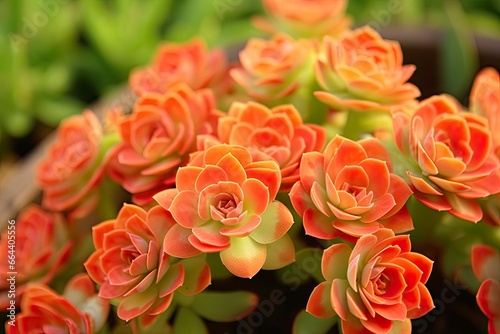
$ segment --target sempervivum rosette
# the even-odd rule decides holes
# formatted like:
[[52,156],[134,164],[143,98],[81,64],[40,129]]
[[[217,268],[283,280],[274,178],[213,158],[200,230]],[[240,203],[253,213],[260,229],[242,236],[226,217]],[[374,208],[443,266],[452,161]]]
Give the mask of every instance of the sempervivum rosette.
[[74,116],[63,121],[58,130],[58,136],[57,140],[50,150],[47,156],[40,165],[37,171],[38,182],[43,191],[42,205],[52,211],[70,211],[71,217],[77,218],[85,216],[94,209],[99,199],[98,186],[104,177],[103,149],[103,137],[102,126],[94,113],[88,110],[81,115]]
[[265,153],[277,162],[281,170],[281,191],[289,191],[294,183],[299,179],[299,164],[303,153],[313,151],[319,151],[323,149],[326,139],[325,129],[314,124],[304,124],[298,111],[291,105],[283,105],[270,109],[253,101],[245,104],[235,103],[231,106],[227,116],[222,117],[219,121],[217,134],[220,141],[228,144],[244,146]]
[[9,294],[13,281],[8,280],[11,276],[10,272],[15,272],[15,300],[17,305],[29,282],[44,284],[50,283],[58,272],[62,269],[69,259],[72,243],[68,237],[66,222],[61,214],[46,212],[36,205],[32,205],[23,209],[15,223],[7,225],[0,238],[0,250],[3,255],[0,261],[0,306],[4,309],[9,306],[10,300]]
[[177,44],[167,43],[159,47],[153,60],[148,66],[136,69],[132,72],[129,79],[129,83],[133,91],[139,96],[141,96],[149,92],[154,92],[162,94],[166,93],[169,89],[180,83],[185,83],[194,89],[212,88],[218,97],[224,95],[231,87],[231,81],[228,75],[229,66],[224,51],[220,49],[216,49],[208,51],[203,41],[199,40],[195,40],[184,44]]
[[244,48],[239,54],[239,59],[242,67],[235,68],[230,71],[231,76],[244,90],[246,94],[259,102],[273,105],[293,95],[304,84],[307,79],[303,74],[312,71],[312,47],[308,41],[304,40],[296,40],[286,35],[279,34],[275,36],[270,40],[266,40],[254,38],[249,40]]
[[136,204],[143,205],[151,202],[153,195],[173,185],[177,168],[188,162],[189,154],[196,149],[196,135],[209,135],[216,131],[217,121],[220,114],[215,108],[215,100],[213,94],[210,90],[194,91],[183,83],[172,88],[165,94],[149,93],[143,96],[137,101],[131,114],[122,119],[119,130],[123,142],[114,149],[109,165],[110,177],[121,184],[128,191],[134,195],[133,200]]
[[153,322],[157,316],[166,310],[172,302],[174,292],[179,291],[188,295],[193,295],[205,289],[210,282],[210,271],[208,265],[201,258],[188,259],[197,262],[189,266],[192,270],[187,270],[182,261],[178,261],[167,254],[164,249],[169,246],[165,241],[165,236],[175,223],[169,212],[158,206],[154,207],[147,212],[141,208],[133,205],[124,205],[116,219],[103,222],[93,228],[93,239],[96,250],[85,262],[85,267],[89,275],[96,283],[100,284],[99,296],[106,299],[115,299],[119,301],[117,315],[126,321],[141,316],[141,321],[144,326]]
[[394,134],[396,143],[400,151],[412,160],[407,170],[408,179],[417,199],[430,208],[441,211],[447,211],[460,218],[474,222],[479,221],[483,215],[481,208],[476,200],[499,192],[500,174],[498,158],[493,154],[491,134],[487,127],[486,120],[478,115],[461,111],[454,100],[444,95],[432,97],[422,102],[412,116],[404,113],[395,113],[394,118]]
[[350,24],[350,19],[345,16],[345,11],[347,7],[347,0],[264,0],[263,5],[272,18],[268,21],[260,18],[255,19],[255,24],[261,29],[269,33],[273,34],[279,31],[285,32],[292,36],[297,37],[311,38],[318,37],[325,35],[337,36],[348,28]]
[[165,190],[154,197],[159,204],[170,211],[177,223],[166,235],[165,251],[171,255],[182,258],[202,253],[220,252],[220,258],[229,271],[238,277],[251,278],[261,269],[276,269],[293,262],[295,256],[293,243],[286,233],[293,223],[292,215],[285,205],[275,200],[281,181],[279,166],[273,160],[256,161],[245,147],[233,145],[215,145],[194,157],[189,166],[180,168],[177,174],[176,183],[177,188]]
[[316,64],[316,73],[317,79],[323,90],[314,93],[316,97],[336,110],[368,111],[372,110],[388,112],[395,108],[400,108],[421,95],[417,87],[407,81],[415,70],[415,65],[403,65],[403,58],[401,48],[398,42],[385,40],[372,28],[367,26],[347,32],[338,39],[327,37],[323,39],[322,52]]
[[472,248],[471,257],[471,262],[473,271],[476,277],[481,283],[481,285],[477,293],[476,298],[478,304],[481,310],[489,320],[488,325],[488,333],[493,334],[500,333],[500,254],[498,250],[486,245],[477,245]]
[[109,309],[109,303],[96,295],[94,284],[86,274],[79,274],[71,279],[67,284],[62,296],[58,294],[48,287],[41,284],[33,284],[29,286],[21,301],[21,313],[19,313],[13,325],[8,323],[5,324],[6,334],[57,333],[80,334],[93,334],[98,332],[106,322]]
[[332,239],[336,237],[341,237],[348,240],[353,240],[365,234],[370,234],[385,226],[392,229],[398,233],[413,229],[412,219],[405,205],[406,201],[411,195],[411,191],[402,178],[392,173],[391,161],[388,153],[379,141],[373,138],[363,140],[356,142],[337,135],[326,147],[324,152],[310,152],[303,155],[300,167],[300,180],[295,184],[290,192],[291,201],[298,214],[303,217],[303,222],[306,234],[322,239]]
[[433,262],[423,255],[411,251],[409,235],[395,236],[393,230],[381,229],[374,234],[362,236],[352,248],[346,244],[335,244],[324,251],[321,264],[322,273],[326,281],[320,284],[313,290],[307,305],[307,311],[316,317],[327,318],[337,315],[341,318],[342,332],[346,334],[384,333],[411,333],[411,319],[423,316],[434,307],[431,296],[425,285],[431,273]]

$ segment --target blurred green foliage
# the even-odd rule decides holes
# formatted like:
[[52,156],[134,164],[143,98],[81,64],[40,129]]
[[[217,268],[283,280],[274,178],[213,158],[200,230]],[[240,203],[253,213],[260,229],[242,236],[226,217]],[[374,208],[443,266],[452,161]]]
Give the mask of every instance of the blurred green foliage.
[[496,0],[358,0],[349,2],[348,13],[355,17],[355,21],[360,24],[364,24],[372,22],[377,22],[377,17],[385,10],[392,11],[388,24],[408,25],[419,26],[424,25],[428,27],[441,28],[446,24],[446,18],[448,15],[449,6],[460,7],[467,14],[466,21],[467,26],[478,32],[495,36],[500,36],[500,1]]
[[2,0],[0,4],[0,130],[2,143],[10,137],[23,137],[32,130],[37,121],[55,127],[63,118],[81,111],[83,107],[117,85],[126,81],[130,70],[149,61],[159,43],[166,40],[180,42],[200,35],[212,46],[217,45],[224,46],[241,42],[258,33],[251,25],[250,17],[263,10],[259,1],[230,1],[222,13],[217,6],[217,0],[148,0]]
[[0,58],[0,121],[2,133],[6,133],[12,136],[22,136],[32,129],[36,118],[47,124],[55,125],[61,118],[77,112],[82,108],[83,104],[78,98],[71,95],[71,83],[74,78],[75,57],[78,51],[78,33],[79,11],[74,2],[61,6],[54,1],[57,6],[40,7],[37,1],[23,1],[11,0],[0,4]]
[[[250,22],[251,17],[263,12],[260,1],[253,0],[0,0],[0,134],[0,144],[4,144],[8,138],[24,136],[31,132],[37,121],[54,127],[66,116],[79,112],[84,107],[114,87],[125,82],[131,69],[150,60],[159,43],[166,41],[182,42],[197,36],[204,38],[210,46],[226,46],[240,44],[259,33]],[[349,4],[348,13],[353,16],[356,24],[400,25],[428,26],[441,28],[448,34],[442,51],[443,63],[444,90],[451,93],[459,92],[470,81],[475,69],[474,46],[470,29],[500,37],[500,0],[351,0]],[[385,18],[381,11],[395,8],[397,12]],[[464,73],[457,73],[459,67]]]

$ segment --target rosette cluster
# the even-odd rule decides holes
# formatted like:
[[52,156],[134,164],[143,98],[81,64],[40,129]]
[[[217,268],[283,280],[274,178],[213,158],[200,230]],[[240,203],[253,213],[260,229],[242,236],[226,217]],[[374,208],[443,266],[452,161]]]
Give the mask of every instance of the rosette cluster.
[[372,138],[356,142],[340,136],[335,136],[328,144],[323,152],[308,152],[303,155],[300,167],[300,180],[293,187],[290,192],[290,197],[294,208],[303,219],[303,223],[306,234],[322,239],[331,239],[339,237],[352,241],[366,234],[372,234],[382,227],[392,228],[397,233],[408,231],[413,228],[412,220],[408,210],[404,205],[412,193],[402,178],[391,172],[392,167],[390,158],[387,151],[378,140]]
[[150,64],[144,67],[133,70],[129,78],[129,84],[132,89],[138,96],[142,96],[147,93],[152,92],[163,94],[179,83],[183,83],[196,90],[207,88],[211,88],[219,96],[228,92],[231,88],[231,82],[228,73],[229,67],[224,50],[218,49],[208,51],[206,45],[200,40],[196,39],[188,43],[180,44],[167,43],[159,47],[154,58]]
[[478,73],[473,84],[470,95],[470,111],[486,118],[488,123],[488,127],[491,132],[493,144],[493,149],[497,157],[500,159],[500,75],[494,68],[485,68]]
[[[130,73],[129,83],[134,101],[130,110],[113,109],[101,118],[88,110],[61,123],[55,142],[36,172],[42,191],[42,206],[29,206],[1,233],[0,250],[5,255],[0,262],[0,307],[19,307],[16,326],[6,324],[6,333],[121,333],[124,327],[135,333],[207,333],[203,318],[213,322],[233,322],[249,315],[249,323],[270,311],[264,308],[281,304],[282,299],[272,290],[269,301],[259,302],[256,294],[245,291],[226,291],[228,277],[253,278],[263,270],[283,269],[282,284],[297,283],[293,290],[313,276],[319,283],[312,292],[306,307],[293,322],[294,332],[326,333],[337,322],[343,334],[411,334],[411,321],[428,313],[435,306],[426,285],[434,265],[425,249],[441,250],[445,271],[470,274],[464,245],[471,249],[472,271],[481,283],[476,299],[492,334],[500,331],[500,261],[498,251],[492,247],[498,240],[500,185],[500,75],[491,67],[480,72],[472,87],[469,112],[454,98],[442,94],[419,102],[420,90],[409,81],[416,66],[404,65],[401,46],[367,26],[351,30],[346,0],[262,0],[269,19],[257,18],[253,22],[271,37],[250,39],[239,54],[239,64],[229,65],[222,49],[209,50],[201,40],[161,45],[151,63]],[[220,1],[213,4],[220,15],[234,7]],[[419,230],[413,234],[414,252],[407,232],[415,227]],[[121,198],[131,203],[114,207]],[[84,268],[87,272],[66,281]],[[480,222],[479,226],[459,221]],[[9,295],[14,285],[16,298]],[[245,330],[241,321],[236,331]],[[15,271],[15,285],[9,275]]]
[[431,273],[433,261],[420,254],[412,252],[408,235],[395,236],[392,230],[383,228],[371,235],[363,235],[353,247],[346,244],[335,244],[324,251],[321,266],[322,273],[326,281],[319,284],[311,294],[306,310],[319,318],[328,318],[337,315],[341,318],[342,332],[346,334],[377,333],[411,333],[411,319],[418,318],[430,311],[434,306],[431,296],[425,285]]
[[191,259],[197,262],[187,270],[183,262],[173,258],[165,251],[171,244],[165,237],[175,224],[169,212],[158,206],[154,207],[148,211],[133,205],[124,205],[116,219],[103,222],[93,228],[93,240],[96,251],[85,261],[85,267],[90,277],[100,285],[99,296],[106,299],[115,299],[119,301],[117,314],[121,319],[128,320],[141,316],[141,322],[145,325],[152,323],[157,317],[168,308],[172,301],[174,292],[179,291],[188,295],[193,295],[205,289],[210,282],[210,269],[203,259]]
[[299,179],[299,167],[302,156],[306,152],[323,150],[326,139],[326,133],[325,129],[315,124],[304,124],[300,114],[293,105],[282,105],[270,109],[253,101],[245,104],[239,103],[233,103],[227,115],[220,118],[217,133],[219,141],[227,144],[244,146],[251,150],[256,150],[265,154],[279,165],[281,173],[281,184],[280,191],[289,191],[294,183]]
[[189,165],[179,169],[176,179],[176,188],[163,191],[154,197],[157,202],[171,213],[176,223],[166,235],[169,242],[164,249],[170,255],[181,258],[189,257],[202,253],[220,252],[222,262],[230,272],[239,277],[251,278],[261,269],[275,269],[293,262],[295,254],[292,241],[286,233],[294,222],[289,209],[275,198],[280,186],[281,176],[278,163],[267,159],[260,161],[254,158],[248,149],[243,146],[220,144],[213,146],[194,156]]
[[319,36],[325,35],[336,36],[343,32],[350,26],[351,22],[350,18],[346,17],[345,13],[347,6],[347,0],[263,0],[264,7],[271,17],[268,21],[259,17],[255,21],[256,26],[267,33],[273,34],[279,31],[284,32],[295,37],[313,38]]
[[482,209],[476,200],[500,192],[500,177],[499,160],[494,154],[492,148],[492,135],[488,129],[486,120],[482,117],[469,112],[462,111],[454,100],[444,95],[432,97],[421,102],[417,108],[411,116],[405,113],[395,113],[394,118],[394,133],[396,145],[402,153],[409,157],[411,166],[407,170],[407,176],[416,198],[430,208],[441,211],[447,211],[460,218],[474,222],[479,221],[483,215]]
[[[13,224],[8,224],[7,228],[2,232],[0,239],[0,250],[3,254],[0,263],[0,307],[5,308],[9,307],[12,289],[14,292],[16,305],[19,306],[19,300],[27,289],[28,283],[49,284],[58,272],[59,274],[69,260],[73,244],[69,237],[65,220],[61,214],[44,211],[38,206],[34,204],[23,209],[16,220],[12,220]],[[15,281],[9,280],[12,272],[15,272]],[[15,283],[15,289],[10,288]]]
[[321,53],[316,63],[316,77],[323,90],[314,93],[317,98],[335,110],[368,111],[378,111],[389,112],[400,109],[421,95],[416,85],[407,82],[416,69],[415,65],[403,65],[403,56],[399,42],[385,40],[372,28],[366,26],[345,33],[338,39],[325,37],[321,46]]
[[101,124],[95,114],[91,110],[87,110],[81,115],[74,116],[63,121],[58,130],[57,139],[50,149],[49,153],[39,166],[37,172],[37,180],[43,191],[42,205],[52,211],[69,211],[72,218],[82,218],[95,208],[100,198],[98,188],[104,176],[105,164],[103,160],[102,148],[103,132]]
[[477,245],[472,248],[471,257],[472,271],[481,284],[476,296],[477,302],[480,309],[489,320],[488,323],[488,333],[495,334],[500,332],[500,254],[498,249],[485,245]]
[[6,334],[47,333],[92,334],[96,333],[102,328],[106,321],[109,310],[109,303],[96,295],[95,288],[89,277],[85,274],[80,274],[75,276],[67,283],[63,295],[58,294],[47,286],[40,284],[33,284],[29,285],[21,301],[21,312],[13,324],[5,323]]
[[240,66],[235,68],[231,69],[230,74],[234,81],[242,87],[247,95],[259,102],[270,104],[274,104],[278,101],[288,98],[295,93],[303,85],[305,80],[304,74],[311,70],[308,64],[312,64],[313,48],[309,41],[302,39],[296,40],[287,35],[277,34],[269,40],[254,38],[249,40],[244,48],[239,54]]
[[194,91],[185,84],[179,84],[163,94],[151,93],[144,94],[136,103],[131,114],[124,117],[119,124],[119,131],[121,138],[121,142],[113,151],[108,170],[112,179],[120,183],[128,191],[134,195],[133,200],[136,204],[143,205],[152,201],[152,196],[158,192],[173,186],[178,167],[187,163],[189,156],[196,148],[196,135],[210,135],[216,131],[218,118],[221,113],[215,109],[215,99],[211,90],[202,90]]

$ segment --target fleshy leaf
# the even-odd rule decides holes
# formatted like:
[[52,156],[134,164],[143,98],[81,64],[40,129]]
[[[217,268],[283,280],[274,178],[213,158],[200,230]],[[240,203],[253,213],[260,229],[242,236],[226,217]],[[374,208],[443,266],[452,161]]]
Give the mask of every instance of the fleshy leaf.
[[173,328],[173,334],[199,333],[201,334],[206,333],[208,334],[208,331],[204,323],[201,318],[189,309],[185,307],[183,307],[178,310],[174,323]]
[[309,298],[306,309],[307,312],[312,315],[319,318],[330,318],[336,315],[331,305],[330,296],[331,286],[331,282],[325,281],[316,286],[312,292]]
[[268,206],[266,210],[261,216],[262,220],[258,227],[249,236],[258,242],[264,244],[268,244],[275,241],[280,238],[289,230],[293,223],[293,217],[290,211],[282,202],[274,201]]
[[144,291],[127,297],[123,299],[118,307],[117,312],[118,317],[124,320],[128,321],[133,318],[137,317],[148,310],[153,304],[156,298],[158,297],[156,289],[151,289],[151,288]]
[[266,256],[266,246],[258,243],[249,237],[235,237],[231,239],[231,244],[229,248],[221,251],[220,255],[223,263],[230,272],[239,277],[250,278],[254,276],[262,267],[265,262]]
[[289,235],[285,235],[274,242],[266,245],[266,260],[262,269],[271,270],[279,269],[295,261],[295,250],[293,242]]
[[232,322],[245,317],[253,311],[257,305],[258,301],[258,296],[250,292],[244,291],[220,292],[205,291],[195,296],[191,306],[192,310],[202,317],[215,322]]
[[352,251],[351,247],[342,243],[333,245],[324,251],[323,256],[321,263],[321,267],[322,273],[326,279],[332,281],[338,278],[345,279],[347,274],[348,270],[349,257]]
[[198,257],[181,260],[184,267],[185,273],[184,281],[181,287],[178,288],[178,291],[186,295],[191,296],[196,294],[204,290],[211,282],[211,275],[210,268],[205,260],[204,255]]
[[308,313],[304,309],[296,315],[293,325],[293,333],[298,334],[311,334],[309,333],[321,334],[328,333],[330,329],[334,326],[338,319],[337,317],[328,318],[324,319],[315,317]]

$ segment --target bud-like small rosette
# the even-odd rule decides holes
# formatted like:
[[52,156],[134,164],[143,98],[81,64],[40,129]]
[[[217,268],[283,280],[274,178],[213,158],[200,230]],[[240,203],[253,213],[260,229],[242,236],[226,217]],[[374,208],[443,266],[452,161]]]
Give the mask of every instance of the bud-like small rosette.
[[485,117],[488,122],[488,126],[491,131],[495,154],[500,159],[500,74],[493,68],[485,68],[479,72],[475,79],[471,90],[470,99],[470,110],[472,112]]
[[217,96],[221,96],[231,89],[231,82],[228,72],[229,68],[224,50],[217,49],[209,51],[203,41],[199,40],[195,40],[184,44],[176,44],[168,43],[160,46],[152,62],[146,67],[133,70],[129,78],[129,85],[139,97],[149,92],[154,92],[162,94],[166,93],[169,89],[180,83],[185,83],[194,89],[212,88]]
[[137,206],[125,204],[115,220],[106,221],[93,228],[93,239],[96,250],[87,260],[84,265],[89,275],[96,283],[100,284],[99,296],[106,299],[117,299],[119,303],[117,313],[120,318],[127,321],[142,315],[141,320],[143,326],[152,323],[158,315],[165,311],[171,303],[175,291],[181,291],[186,294],[193,295],[205,289],[210,282],[210,271],[208,265],[200,258],[188,260],[197,262],[189,266],[192,270],[188,271],[182,262],[169,256],[163,249],[168,246],[165,236],[175,223],[169,212],[158,206],[154,207],[147,212]]
[[270,109],[253,101],[245,104],[235,103],[231,106],[227,116],[222,117],[219,121],[217,133],[220,141],[224,143],[243,146],[263,152],[277,162],[281,170],[281,191],[289,191],[294,183],[299,180],[299,164],[303,153],[313,151],[319,151],[323,149],[326,139],[326,133],[325,129],[314,124],[304,124],[298,111],[291,105],[283,105]]
[[306,310],[313,315],[320,318],[328,318],[338,315],[341,320],[342,332],[346,334],[383,333],[411,333],[411,320],[423,316],[434,307],[431,296],[425,285],[431,273],[433,262],[422,254],[411,252],[411,243],[408,235],[395,236],[391,229],[381,229],[374,234],[362,236],[352,248],[346,244],[335,244],[324,251],[320,269],[326,281],[318,285],[313,291],[309,299]]
[[281,177],[279,167],[274,161],[254,161],[251,154],[247,148],[234,145],[215,145],[195,157],[189,166],[180,168],[177,174],[176,183],[177,189],[168,189],[154,197],[159,204],[170,211],[178,224],[172,227],[166,236],[165,251],[171,255],[182,258],[202,253],[220,252],[220,258],[229,271],[238,277],[251,278],[261,269],[276,269],[293,262],[295,256],[293,243],[286,233],[294,222],[292,216],[286,205],[274,200],[280,186]]
[[38,182],[43,191],[42,205],[52,211],[70,211],[72,217],[77,218],[85,216],[94,209],[99,199],[98,186],[103,179],[104,169],[102,146],[103,133],[101,124],[93,112],[87,110],[82,114],[64,120],[58,129],[57,141],[50,149],[49,153],[38,168],[37,173]]
[[86,274],[79,274],[71,279],[66,286],[63,295],[59,295],[48,287],[41,284],[33,284],[28,287],[21,301],[21,313],[16,315],[16,319],[13,325],[5,323],[6,334],[49,333],[90,334],[97,333],[106,322],[109,310],[109,303],[96,295],[94,284]]
[[430,208],[440,211],[448,211],[459,218],[475,222],[479,221],[483,215],[481,208],[476,200],[499,192],[500,174],[498,158],[493,155],[491,134],[487,127],[486,120],[480,116],[467,112],[460,111],[456,101],[444,95],[432,97],[422,102],[412,116],[404,113],[395,113],[394,118],[394,134],[396,143],[400,151],[412,160],[407,170],[408,180],[415,194],[416,198]]
[[254,38],[249,40],[244,48],[239,54],[239,59],[242,67],[235,68],[230,71],[231,77],[243,88],[247,95],[260,102],[275,105],[281,103],[295,93],[308,78],[304,78],[304,73],[312,72],[312,47],[308,41],[304,40],[297,40],[282,34],[274,36],[271,40],[266,40]]
[[[2,255],[0,262],[0,308],[5,309],[10,304],[9,291],[14,290],[17,305],[29,282],[36,282],[42,284],[49,284],[56,274],[62,269],[69,259],[72,244],[67,234],[66,223],[61,214],[46,212],[36,205],[31,205],[22,210],[18,218],[12,224],[8,223],[0,238],[0,250]],[[10,279],[13,271],[15,275],[15,280]],[[15,289],[10,287],[15,283]]]
[[266,10],[271,16],[269,20],[260,18],[256,18],[254,22],[257,27],[266,32],[272,34],[279,32],[284,32],[295,37],[311,38],[325,36],[323,35],[337,36],[344,31],[350,26],[351,20],[344,15],[347,7],[347,0],[263,0],[263,4]]
[[[471,112],[482,116],[487,119],[488,125],[492,138],[493,146],[493,150],[496,156],[500,159],[500,74],[493,68],[485,68],[478,73],[473,84],[470,95],[470,108]],[[483,220],[489,224],[495,226],[500,226],[500,219],[499,215],[500,209],[500,193],[489,197],[481,203],[483,211]]]
[[215,100],[211,90],[194,91],[183,83],[172,88],[165,94],[147,93],[136,102],[132,114],[125,117],[120,124],[120,134],[123,141],[114,150],[109,163],[110,177],[121,184],[128,191],[134,195],[133,200],[136,204],[144,205],[151,202],[153,194],[173,186],[176,172],[178,167],[187,163],[190,153],[196,149],[196,135],[210,135],[216,131],[217,121],[220,114],[215,108]]
[[489,320],[488,325],[488,333],[493,334],[500,333],[500,254],[498,250],[486,245],[477,245],[472,248],[471,259],[472,268],[475,276],[482,283],[477,293],[476,298],[479,307]]
[[337,135],[326,147],[324,152],[310,152],[303,155],[300,167],[300,180],[293,187],[290,192],[290,197],[294,208],[303,219],[303,224],[307,234],[320,239],[331,239],[339,237],[352,241],[360,236],[373,233],[383,226],[393,229],[397,233],[413,229],[412,219],[405,204],[412,192],[402,178],[392,173],[391,161],[388,153],[379,141],[373,138],[363,140],[356,142]]
[[372,110],[388,112],[395,108],[401,108],[421,95],[417,87],[407,81],[415,70],[415,65],[403,65],[403,56],[399,42],[385,40],[372,28],[366,26],[347,32],[339,39],[328,37],[323,38],[322,51],[316,64],[316,77],[323,90],[314,93],[317,98],[334,109],[339,110],[366,111]]

